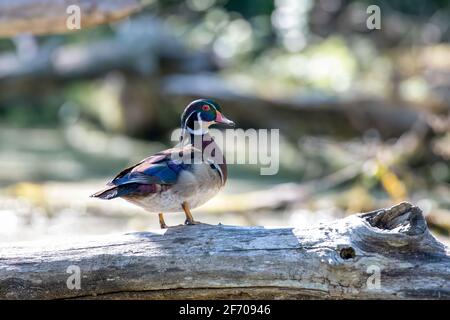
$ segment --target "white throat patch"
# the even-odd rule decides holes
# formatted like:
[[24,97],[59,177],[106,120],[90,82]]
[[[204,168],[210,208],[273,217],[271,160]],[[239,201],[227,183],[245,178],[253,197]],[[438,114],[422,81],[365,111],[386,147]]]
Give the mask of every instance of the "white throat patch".
[[[197,113],[197,119],[198,127],[197,129],[193,129],[189,127],[187,127],[187,131],[192,134],[197,135],[202,135],[208,133],[208,129],[212,122],[204,122],[201,118],[200,113]],[[186,123],[187,121],[192,114],[187,118]]]

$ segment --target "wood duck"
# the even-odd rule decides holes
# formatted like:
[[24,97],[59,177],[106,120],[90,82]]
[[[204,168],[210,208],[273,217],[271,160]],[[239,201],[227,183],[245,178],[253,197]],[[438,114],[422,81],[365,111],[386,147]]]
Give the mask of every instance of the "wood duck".
[[[108,200],[116,198],[122,198],[151,212],[158,213],[161,228],[167,228],[163,215],[164,212],[184,212],[186,216],[185,224],[190,225],[200,223],[195,221],[190,210],[203,204],[216,195],[225,184],[227,180],[227,167],[224,156],[219,148],[208,132],[208,128],[213,124],[223,124],[227,126],[234,126],[234,122],[228,119],[223,115],[219,104],[209,99],[200,99],[192,102],[186,107],[181,117],[181,133],[179,146],[159,152],[122,171],[107,184],[107,188],[90,196]],[[211,157],[206,154],[205,150],[212,150]]]

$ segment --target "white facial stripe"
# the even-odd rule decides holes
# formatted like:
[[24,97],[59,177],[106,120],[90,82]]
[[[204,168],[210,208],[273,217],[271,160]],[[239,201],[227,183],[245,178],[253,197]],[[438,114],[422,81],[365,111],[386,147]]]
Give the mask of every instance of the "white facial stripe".
[[195,135],[202,135],[208,132],[207,128],[203,128],[203,122],[201,118],[200,113],[197,114],[197,119],[199,124],[199,128],[194,130],[189,127],[187,127],[188,132]]
[[179,141],[183,141],[183,139],[185,134],[186,128],[189,132],[191,131],[190,128],[188,128],[186,124],[191,116],[197,111],[193,110],[195,111],[191,112],[184,122],[183,125],[181,133],[181,138],[180,138],[181,140]]
[[195,110],[193,111],[192,111],[186,119],[184,123],[182,124],[184,125],[188,122],[189,118],[197,111]]
[[[185,125],[188,132],[195,135],[201,135],[207,133],[208,133],[208,128],[211,123],[212,125],[212,122],[203,122],[203,121],[200,117],[200,113],[197,114],[197,119],[199,124],[199,128],[197,129],[192,129],[188,127],[186,125],[190,117],[195,113],[197,112],[197,110],[193,110],[186,119],[183,125]],[[208,105],[213,108],[217,112],[219,112],[216,107],[212,104],[205,102]]]

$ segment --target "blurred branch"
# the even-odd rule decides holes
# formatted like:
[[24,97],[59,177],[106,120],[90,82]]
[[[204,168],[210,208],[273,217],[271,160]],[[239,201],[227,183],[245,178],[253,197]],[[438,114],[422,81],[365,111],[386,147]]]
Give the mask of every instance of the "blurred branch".
[[210,53],[194,52],[187,48],[165,28],[162,22],[154,17],[140,16],[114,26],[114,35],[91,43],[62,44],[56,39],[50,39],[42,44],[34,53],[21,55],[9,52],[0,55],[0,84],[3,89],[0,93],[0,109],[9,106],[11,99],[24,99],[28,101],[59,95],[65,85],[81,80],[98,79],[112,73],[118,75],[124,80],[118,91],[122,100],[120,106],[127,109],[123,113],[127,134],[147,132],[149,128],[160,128],[161,123],[148,112],[160,111],[161,97],[159,85],[161,76],[167,73],[198,72],[215,69],[215,64]]
[[22,33],[43,34],[62,33],[70,31],[67,27],[66,23],[70,14],[67,12],[67,8],[72,5],[76,5],[80,8],[81,14],[81,27],[83,28],[112,22],[124,18],[141,9],[142,5],[136,0],[29,0],[18,0],[14,1],[4,0],[0,0],[0,36],[5,37],[13,37]]
[[13,53],[5,53],[0,56],[0,82],[25,81],[38,78],[45,82],[84,79],[104,75],[112,70],[125,72],[141,76],[150,76],[161,71],[165,64],[170,65],[174,72],[189,72],[209,69],[213,64],[212,58],[208,54],[191,52],[162,25],[161,21],[153,17],[139,17],[116,26],[116,32],[114,36],[87,44],[77,44],[61,45],[52,41],[43,44],[32,57],[24,58]]
[[[1,247],[2,257],[0,261],[0,298],[21,299],[95,298],[100,299],[129,298],[134,299],[204,299],[249,297],[254,298],[279,298],[390,299],[433,298],[448,299],[450,295],[448,272],[450,264],[450,250],[430,234],[420,209],[408,203],[402,203],[391,208],[353,216],[307,229],[247,227],[201,225],[172,227],[164,231],[146,232],[48,243],[8,244]],[[77,291],[68,289],[69,278],[75,279],[75,268],[79,268],[80,285]]]
[[355,179],[361,174],[362,164],[354,162],[354,164],[322,178],[302,183],[283,183],[269,189],[265,190],[249,192],[241,194],[231,194],[223,196],[223,203],[217,202],[214,206],[214,212],[223,212],[227,211],[240,212],[246,212],[262,210],[278,210],[293,206],[303,202],[314,195],[331,189]]
[[227,113],[232,114],[235,121],[242,127],[273,128],[283,128],[283,132],[288,134],[288,137],[296,141],[301,134],[327,134],[339,137],[350,137],[359,136],[370,129],[376,129],[383,138],[397,137],[408,131],[416,124],[425,124],[423,118],[420,113],[405,106],[392,103],[388,101],[361,99],[338,99],[316,100],[304,98],[282,100],[278,99],[269,99],[241,92],[234,86],[229,85],[218,76],[211,74],[199,74],[195,75],[174,75],[166,77],[163,84],[166,94],[182,98],[185,103],[193,98],[204,97],[214,98],[226,105]]

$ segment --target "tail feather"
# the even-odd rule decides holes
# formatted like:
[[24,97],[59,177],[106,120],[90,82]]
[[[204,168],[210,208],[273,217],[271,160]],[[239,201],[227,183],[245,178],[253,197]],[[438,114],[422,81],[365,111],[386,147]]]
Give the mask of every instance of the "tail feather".
[[100,191],[97,192],[91,195],[90,197],[100,198],[102,199],[109,200],[117,197],[118,195],[118,187],[116,186],[112,186],[114,187],[109,187]]
[[156,185],[144,185],[136,183],[131,183],[115,186],[110,186],[90,196],[92,197],[99,198],[109,200],[114,198],[126,196],[131,195],[139,195],[155,192]]

